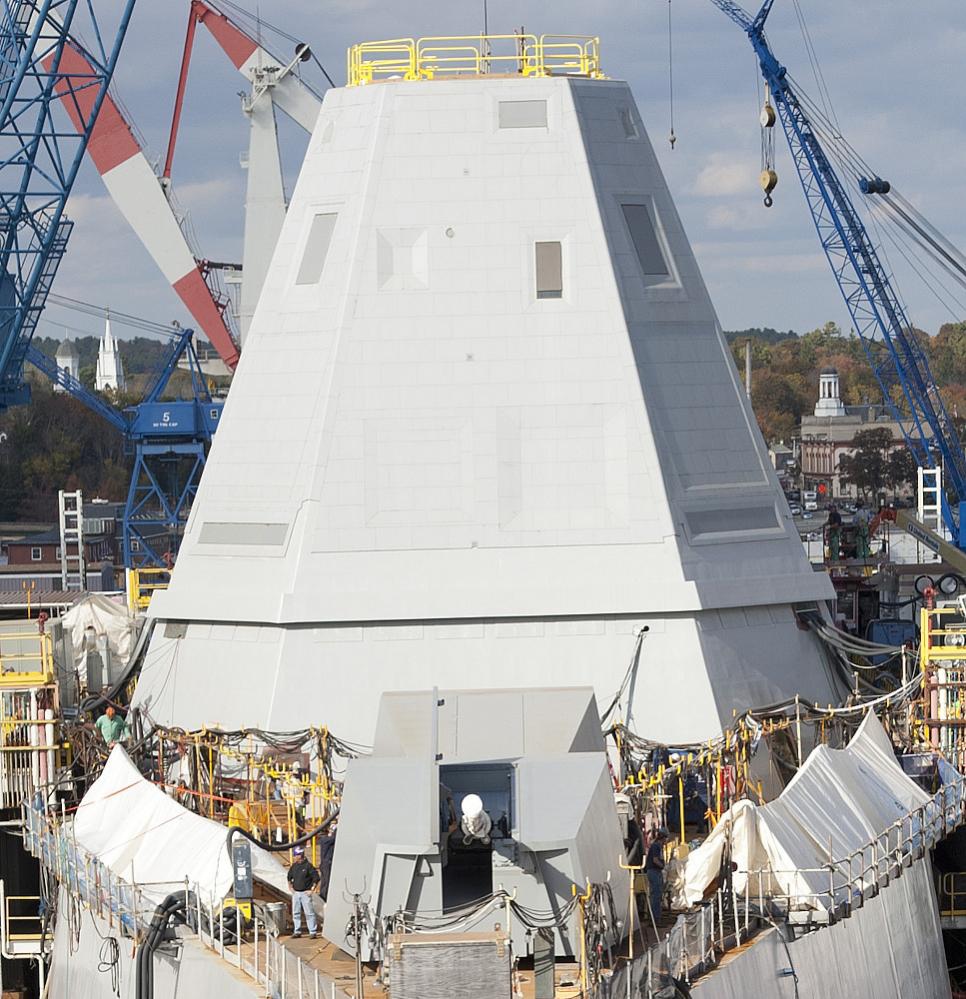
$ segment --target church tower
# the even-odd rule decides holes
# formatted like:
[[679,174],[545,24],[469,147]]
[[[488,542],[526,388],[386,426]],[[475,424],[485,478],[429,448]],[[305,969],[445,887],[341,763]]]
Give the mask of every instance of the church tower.
[[109,314],[105,322],[105,332],[99,346],[95,379],[95,387],[97,391],[111,390],[122,391],[125,387],[124,372],[117,342],[112,334]]
[[193,728],[207,722],[282,730],[321,720],[342,738],[370,742],[383,690],[594,685],[601,709],[614,702],[630,728],[664,742],[705,739],[732,722],[732,710],[802,695],[824,704],[839,699],[818,642],[795,615],[834,596],[828,577],[811,570],[630,88],[601,74],[594,41],[532,39],[512,55],[466,54],[466,41],[359,45],[350,54],[350,85],[327,91],[197,497],[169,590],[155,594],[150,613],[159,620],[135,697],[155,721]]

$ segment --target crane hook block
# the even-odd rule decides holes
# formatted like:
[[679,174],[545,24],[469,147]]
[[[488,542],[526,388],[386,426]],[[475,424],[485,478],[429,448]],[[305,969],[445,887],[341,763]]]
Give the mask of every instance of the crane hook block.
[[762,128],[773,128],[776,122],[776,113],[774,108],[770,103],[766,101],[762,108],[759,121]]
[[778,176],[776,171],[772,169],[766,169],[761,172],[759,180],[761,188],[766,195],[770,195],[777,185],[778,181]]
[[862,193],[868,195],[876,194],[885,195],[891,192],[891,183],[879,177],[869,178],[862,177],[859,181],[859,188]]

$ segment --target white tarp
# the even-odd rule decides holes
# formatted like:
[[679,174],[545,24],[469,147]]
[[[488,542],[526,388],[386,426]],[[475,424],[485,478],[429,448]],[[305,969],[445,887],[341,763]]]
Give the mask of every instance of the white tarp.
[[137,625],[124,604],[100,594],[92,593],[72,607],[62,618],[63,627],[70,637],[74,660],[73,664],[79,674],[82,684],[86,683],[87,640],[90,628],[96,638],[106,637],[110,653],[113,659],[125,664],[130,657],[137,637]]
[[[125,880],[138,882],[146,899],[158,903],[187,880],[191,888],[197,887],[202,903],[221,900],[231,891],[233,883],[232,865],[226,848],[227,828],[221,824],[188,811],[153,784],[143,778],[122,747],[118,744],[112,751],[100,777],[89,787],[74,816],[74,834],[77,844]],[[255,877],[287,893],[286,871],[274,855],[252,844],[252,864]]]
[[[706,841],[689,855],[685,877],[685,897],[690,904],[699,901],[719,876],[730,836],[732,862],[738,867],[734,879],[736,889],[743,892],[747,877],[741,872],[767,870],[773,873],[765,880],[764,889],[791,895],[818,908],[828,905],[830,855],[836,862],[859,850],[909,812],[930,800],[930,796],[902,771],[894,755],[890,741],[875,715],[869,712],[846,749],[836,750],[817,746],[778,798],[761,807],[747,800],[739,801],[725,813]],[[759,885],[754,877],[751,891],[757,895]],[[858,860],[853,875],[860,874]]]

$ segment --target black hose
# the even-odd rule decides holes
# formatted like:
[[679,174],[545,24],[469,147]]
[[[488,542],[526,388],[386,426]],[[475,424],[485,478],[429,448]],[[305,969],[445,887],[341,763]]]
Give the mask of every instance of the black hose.
[[337,809],[334,813],[323,821],[320,825],[306,833],[301,837],[295,840],[281,843],[267,844],[257,838],[252,834],[238,826],[230,827],[227,837],[226,845],[230,858],[232,851],[232,840],[235,834],[239,834],[261,848],[269,852],[282,852],[303,845],[324,832],[339,815],[341,809]]
[[135,999],[153,999],[154,984],[153,969],[153,955],[163,938],[171,917],[183,911],[186,905],[185,893],[171,894],[156,908],[144,940],[138,949],[135,961]]

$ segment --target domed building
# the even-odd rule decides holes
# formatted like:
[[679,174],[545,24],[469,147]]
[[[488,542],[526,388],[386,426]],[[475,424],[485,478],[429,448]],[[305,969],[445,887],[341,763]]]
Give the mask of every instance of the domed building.
[[[79,379],[79,354],[73,341],[68,335],[58,348],[55,355],[55,360],[59,368],[66,370],[74,379]],[[53,389],[57,392],[66,391],[61,385],[55,384]]]
[[858,494],[855,486],[841,482],[840,460],[843,455],[851,455],[855,452],[854,441],[857,432],[872,429],[888,429],[897,447],[905,447],[902,430],[884,405],[865,403],[858,405],[845,405],[840,395],[839,374],[834,367],[826,367],[820,372],[818,397],[812,416],[804,415],[801,424],[801,464],[804,490],[818,490],[826,499],[839,498],[856,499]]

